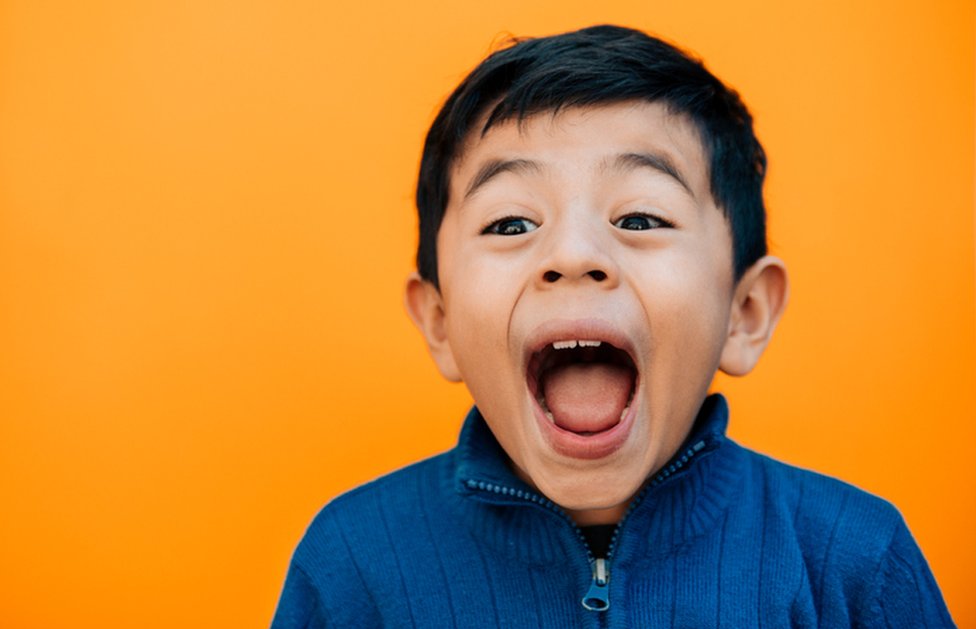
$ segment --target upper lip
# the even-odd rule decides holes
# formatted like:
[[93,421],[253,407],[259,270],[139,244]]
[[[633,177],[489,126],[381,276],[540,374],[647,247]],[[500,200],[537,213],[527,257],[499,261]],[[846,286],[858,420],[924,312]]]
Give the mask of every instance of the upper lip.
[[528,335],[525,345],[525,354],[523,358],[523,368],[527,369],[532,356],[554,342],[572,340],[588,340],[605,342],[627,353],[636,366],[637,364],[633,341],[618,327],[605,320],[596,318],[587,318],[574,320],[558,319],[549,321],[538,326]]

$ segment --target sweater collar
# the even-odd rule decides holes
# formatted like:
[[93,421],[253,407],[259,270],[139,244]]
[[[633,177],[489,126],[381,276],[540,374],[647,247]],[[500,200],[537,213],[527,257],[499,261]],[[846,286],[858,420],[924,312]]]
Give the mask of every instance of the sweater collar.
[[[454,486],[460,494],[469,495],[478,484],[487,484],[510,488],[513,492],[536,493],[513,472],[507,455],[494,436],[477,407],[473,407],[464,421],[457,448],[458,457],[454,478]],[[653,475],[652,479],[673,475],[683,467],[682,457],[690,451],[696,452],[696,458],[719,447],[726,439],[725,434],[728,422],[729,412],[727,401],[721,394],[711,394],[704,400],[689,435],[672,459]],[[507,499],[495,502],[509,502]]]

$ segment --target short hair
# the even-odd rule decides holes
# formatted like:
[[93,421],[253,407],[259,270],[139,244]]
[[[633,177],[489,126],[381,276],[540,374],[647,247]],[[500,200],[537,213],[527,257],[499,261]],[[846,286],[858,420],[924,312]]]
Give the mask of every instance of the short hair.
[[436,240],[449,199],[450,171],[473,125],[488,114],[480,132],[483,137],[494,125],[514,119],[520,121],[537,114],[634,100],[664,103],[672,113],[687,115],[700,135],[709,169],[711,194],[731,227],[734,280],[738,280],[751,265],[766,254],[766,223],[762,189],[766,168],[766,156],[753,131],[751,115],[737,93],[711,74],[702,62],[663,41],[636,30],[617,26],[601,25],[549,37],[518,39],[487,57],[454,90],[437,115],[427,135],[421,160],[416,199],[419,218],[418,273],[438,287]]

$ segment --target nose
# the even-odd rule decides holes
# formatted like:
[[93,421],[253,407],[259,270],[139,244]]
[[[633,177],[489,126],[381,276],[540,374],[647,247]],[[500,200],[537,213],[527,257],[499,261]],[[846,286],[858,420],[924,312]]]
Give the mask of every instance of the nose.
[[552,231],[539,268],[539,281],[541,285],[546,286],[563,283],[580,282],[590,282],[609,287],[617,283],[618,269],[612,254],[612,245],[599,231],[599,227],[586,221],[561,225]]

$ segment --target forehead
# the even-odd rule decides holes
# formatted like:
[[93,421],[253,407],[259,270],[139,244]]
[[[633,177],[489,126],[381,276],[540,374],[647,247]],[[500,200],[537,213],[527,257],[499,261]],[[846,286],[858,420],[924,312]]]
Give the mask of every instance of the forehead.
[[463,143],[450,171],[451,200],[455,201],[464,196],[493,163],[502,163],[524,169],[549,170],[570,174],[574,171],[608,171],[636,156],[672,175],[702,201],[710,200],[708,166],[705,149],[698,128],[686,115],[672,112],[663,102],[626,101],[621,103],[569,108],[535,114],[520,120],[512,119],[496,123],[482,134],[484,119],[479,121]]

